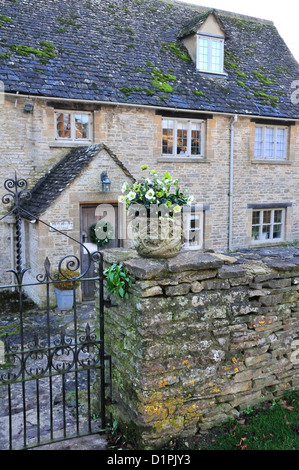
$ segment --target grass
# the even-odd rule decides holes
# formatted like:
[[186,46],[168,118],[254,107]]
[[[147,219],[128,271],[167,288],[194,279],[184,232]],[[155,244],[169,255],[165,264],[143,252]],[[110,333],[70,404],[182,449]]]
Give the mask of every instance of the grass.
[[[266,402],[258,406],[249,407],[237,418],[233,419],[222,425],[214,428],[208,431],[202,432],[192,438],[177,439],[173,439],[162,449],[170,451],[187,450],[191,451],[196,450],[207,450],[211,451],[216,450],[235,450],[239,451],[252,450],[299,450],[299,392],[292,392],[287,394],[282,399],[276,399],[271,402]],[[134,447],[125,436],[121,436],[114,432],[113,438],[110,434],[110,449],[116,448],[127,450],[133,449]]]
[[299,450],[299,401],[298,394],[296,399],[279,401],[270,405],[269,409],[256,413],[254,412],[246,417],[231,423],[223,427],[223,432],[215,438],[215,442],[211,442],[205,449],[207,450]]
[[269,450],[299,450],[299,392],[293,392],[284,396],[282,399],[274,400],[252,408],[248,408],[237,419],[231,420],[223,425],[214,428],[189,440],[182,440],[174,443],[168,448],[180,450],[186,449],[193,450]]

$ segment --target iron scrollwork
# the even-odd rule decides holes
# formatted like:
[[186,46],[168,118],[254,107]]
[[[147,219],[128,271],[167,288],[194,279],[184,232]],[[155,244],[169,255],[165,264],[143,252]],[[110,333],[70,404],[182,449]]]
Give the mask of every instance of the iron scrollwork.
[[21,378],[26,380],[32,378],[36,378],[40,379],[49,375],[54,375],[69,372],[73,370],[85,369],[94,366],[100,362],[101,354],[100,346],[101,342],[91,330],[88,323],[85,329],[85,335],[81,336],[78,343],[66,335],[66,331],[62,329],[60,336],[53,340],[53,346],[47,348],[45,341],[40,341],[36,332],[33,339],[29,342],[23,351],[18,350],[17,345],[11,344],[9,338],[6,336],[6,363],[12,369],[2,371],[0,375],[0,384],[7,384],[17,382]]

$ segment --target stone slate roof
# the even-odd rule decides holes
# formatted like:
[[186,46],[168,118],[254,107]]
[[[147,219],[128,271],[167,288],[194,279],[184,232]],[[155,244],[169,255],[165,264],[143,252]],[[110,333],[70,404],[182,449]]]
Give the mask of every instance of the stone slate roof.
[[[178,36],[179,39],[195,33],[205,21],[211,13],[214,13],[214,10],[211,9],[207,11],[207,12],[199,14],[194,15],[194,16],[188,23],[184,24],[182,29],[179,31]],[[220,27],[224,27],[219,23],[218,17],[215,13],[215,17],[217,21],[218,20]]]
[[0,78],[4,83],[6,92],[62,98],[146,105],[157,107],[259,115],[283,118],[299,118],[299,107],[291,103],[291,83],[299,77],[299,67],[274,25],[270,22],[214,10],[215,15],[225,31],[225,71],[228,75],[223,78],[208,76],[197,71],[194,63],[190,60],[180,38],[198,26],[210,9],[167,0],[69,0],[65,3],[58,0],[22,0],[14,1],[0,0]]
[[135,181],[132,175],[113,153],[103,144],[97,144],[87,147],[77,147],[73,149],[60,160],[53,168],[48,171],[44,177],[39,180],[30,192],[32,199],[23,201],[24,218],[30,219],[37,217],[45,211],[56,198],[60,195],[63,190],[67,188],[95,156],[102,150],[106,150],[114,161],[131,180]]

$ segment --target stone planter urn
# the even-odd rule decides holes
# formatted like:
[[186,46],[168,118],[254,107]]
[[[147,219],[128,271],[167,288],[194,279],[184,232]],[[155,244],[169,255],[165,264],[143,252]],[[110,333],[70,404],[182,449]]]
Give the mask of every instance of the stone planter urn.
[[181,219],[169,219],[161,217],[157,220],[152,220],[148,219],[138,224],[135,230],[133,228],[133,246],[140,256],[147,258],[171,258],[177,256],[181,249],[183,244],[183,239]]

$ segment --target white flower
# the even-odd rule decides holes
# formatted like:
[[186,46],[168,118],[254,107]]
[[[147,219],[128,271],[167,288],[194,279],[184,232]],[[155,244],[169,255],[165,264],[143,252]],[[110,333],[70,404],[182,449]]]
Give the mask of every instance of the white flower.
[[123,183],[121,192],[124,193],[129,189],[128,183],[124,182],[126,183]]
[[176,213],[181,212],[181,207],[178,205],[176,205],[173,209],[174,212]]
[[129,200],[130,201],[134,199],[136,195],[137,194],[133,191],[130,191],[127,196],[127,197]]
[[152,181],[148,178],[144,180],[146,181],[145,182],[148,184],[152,184]]
[[190,205],[191,205],[192,201],[193,203],[194,196],[189,196],[187,200],[187,204]]
[[153,189],[149,189],[145,195],[145,198],[148,199],[153,199],[155,197],[155,193]]

